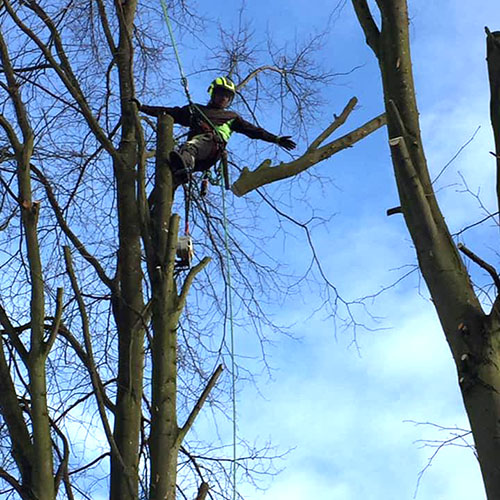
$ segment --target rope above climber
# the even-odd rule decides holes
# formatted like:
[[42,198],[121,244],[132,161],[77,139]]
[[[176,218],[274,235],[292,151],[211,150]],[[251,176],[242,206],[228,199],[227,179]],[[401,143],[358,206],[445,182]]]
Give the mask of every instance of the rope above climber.
[[170,153],[169,162],[176,185],[188,182],[193,171],[207,172],[220,159],[233,132],[240,133],[252,139],[257,139],[277,144],[287,150],[293,150],[297,144],[288,136],[277,136],[245,120],[235,112],[228,109],[234,98],[236,91],[236,85],[227,77],[219,77],[212,81],[208,89],[210,97],[208,104],[204,105],[191,103],[182,107],[167,107],[142,105],[136,98],[131,99],[137,104],[140,111],[151,116],[158,116],[163,113],[170,115],[177,124],[189,127],[187,141],[178,148]]

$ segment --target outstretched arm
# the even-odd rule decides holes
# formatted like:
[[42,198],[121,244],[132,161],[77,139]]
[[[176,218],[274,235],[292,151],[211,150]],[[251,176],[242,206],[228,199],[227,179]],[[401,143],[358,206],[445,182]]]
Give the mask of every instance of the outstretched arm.
[[140,111],[148,115],[152,116],[157,117],[162,114],[167,114],[173,117],[175,123],[186,126],[190,126],[190,113],[189,106],[178,107],[174,107],[152,106],[141,104],[139,100],[135,98],[132,98],[131,101],[135,103]]
[[290,136],[286,136],[280,137],[273,134],[260,127],[258,127],[238,116],[238,117],[233,120],[231,127],[233,131],[243,134],[252,139],[258,139],[277,144],[282,147],[288,150],[292,150],[296,147],[296,143],[292,140]]

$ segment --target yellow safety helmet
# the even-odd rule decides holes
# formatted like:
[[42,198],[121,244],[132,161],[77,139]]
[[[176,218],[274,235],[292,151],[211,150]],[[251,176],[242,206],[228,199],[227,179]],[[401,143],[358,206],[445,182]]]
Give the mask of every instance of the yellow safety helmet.
[[229,91],[234,95],[236,92],[236,87],[235,85],[229,78],[225,77],[217,77],[217,78],[213,80],[207,90],[210,96],[212,97],[213,93],[216,87],[225,89]]

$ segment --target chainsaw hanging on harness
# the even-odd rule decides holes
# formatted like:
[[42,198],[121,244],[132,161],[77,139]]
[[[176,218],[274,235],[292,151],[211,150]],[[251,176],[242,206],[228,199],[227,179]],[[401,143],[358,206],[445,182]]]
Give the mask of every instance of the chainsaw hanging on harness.
[[190,177],[188,184],[184,185],[185,205],[185,222],[184,235],[179,237],[177,242],[176,255],[177,259],[175,264],[177,269],[190,269],[192,261],[194,257],[194,244],[189,232],[189,216],[191,196],[191,188],[192,182]]
[[177,269],[189,269],[191,266],[192,260],[194,256],[194,248],[193,241],[190,235],[188,234],[178,238],[176,253],[177,258],[176,265]]

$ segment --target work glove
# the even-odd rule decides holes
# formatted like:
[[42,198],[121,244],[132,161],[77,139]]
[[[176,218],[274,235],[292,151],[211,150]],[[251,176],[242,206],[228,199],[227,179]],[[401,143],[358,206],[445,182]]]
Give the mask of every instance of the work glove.
[[129,102],[132,102],[136,104],[139,109],[141,108],[141,104],[139,100],[137,98],[133,97],[129,99]]
[[289,151],[294,149],[296,148],[296,144],[291,138],[291,136],[281,136],[283,137],[279,137],[277,142],[279,146],[280,146]]

